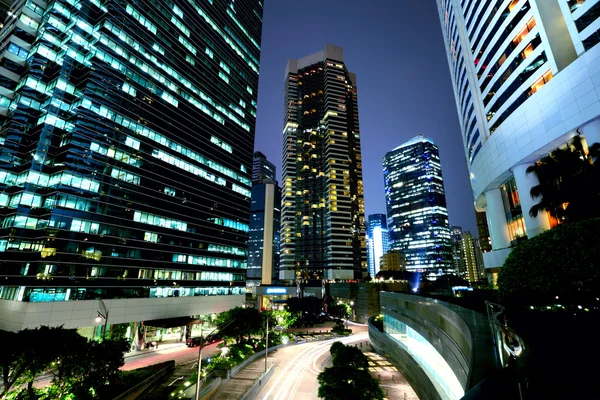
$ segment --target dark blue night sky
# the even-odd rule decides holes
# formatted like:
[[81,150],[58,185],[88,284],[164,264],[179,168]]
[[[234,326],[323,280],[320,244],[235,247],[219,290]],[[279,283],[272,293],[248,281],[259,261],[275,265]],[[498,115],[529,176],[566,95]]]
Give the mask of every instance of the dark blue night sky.
[[261,151],[276,165],[280,177],[283,110],[283,87],[286,62],[290,58],[300,58],[323,49],[327,42],[344,48],[345,62],[350,71],[357,74],[357,80],[365,192],[366,214],[385,213],[382,160],[385,153],[420,133],[430,136],[439,147],[450,219],[450,223],[477,233],[471,192],[461,136],[440,25],[434,0],[411,1],[397,0],[304,0],[297,2],[286,0],[265,0],[256,139],[256,150]]

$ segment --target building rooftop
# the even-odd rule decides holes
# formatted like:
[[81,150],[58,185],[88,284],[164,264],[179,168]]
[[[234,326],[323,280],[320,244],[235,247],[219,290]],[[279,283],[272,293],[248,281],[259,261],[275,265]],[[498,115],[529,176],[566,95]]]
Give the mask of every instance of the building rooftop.
[[413,138],[397,147],[393,150],[398,150],[398,149],[406,147],[419,143],[430,142],[428,143],[434,144],[433,140],[430,138],[422,134],[419,134]]

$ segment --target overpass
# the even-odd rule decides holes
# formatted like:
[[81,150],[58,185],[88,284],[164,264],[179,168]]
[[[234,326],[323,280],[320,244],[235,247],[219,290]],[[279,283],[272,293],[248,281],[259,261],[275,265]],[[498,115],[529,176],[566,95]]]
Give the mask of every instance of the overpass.
[[377,352],[386,356],[403,374],[422,400],[460,400],[468,391],[495,371],[496,361],[489,321],[487,316],[465,308],[435,299],[400,293],[381,292],[380,297],[383,332],[374,323],[374,316],[369,321],[369,335],[372,345]]

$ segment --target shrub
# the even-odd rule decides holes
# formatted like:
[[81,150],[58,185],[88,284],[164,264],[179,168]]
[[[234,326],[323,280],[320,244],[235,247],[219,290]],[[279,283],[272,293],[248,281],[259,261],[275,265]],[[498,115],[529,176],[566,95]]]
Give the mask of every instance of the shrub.
[[503,301],[518,306],[538,305],[561,302],[559,304],[580,304],[588,299],[594,300],[598,295],[600,285],[600,218],[574,223],[564,224],[540,234],[520,244],[514,249],[506,260],[498,278],[498,287]]

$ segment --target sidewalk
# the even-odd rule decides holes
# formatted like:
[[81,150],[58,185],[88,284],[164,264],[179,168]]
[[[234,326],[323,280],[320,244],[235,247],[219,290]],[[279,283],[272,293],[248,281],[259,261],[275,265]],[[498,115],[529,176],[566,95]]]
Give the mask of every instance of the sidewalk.
[[[216,394],[212,398],[211,400],[239,400],[243,395],[265,371],[265,362],[264,358],[260,358],[253,362],[241,370],[233,377],[226,381],[225,383],[221,384]],[[269,352],[269,354],[275,353],[276,351],[272,352]]]
[[124,358],[129,358],[137,356],[145,355],[151,353],[174,348],[179,347],[186,346],[185,341],[169,340],[170,341],[165,341],[158,343],[158,348],[156,349],[151,348],[147,349],[137,350],[133,350],[125,354]]

